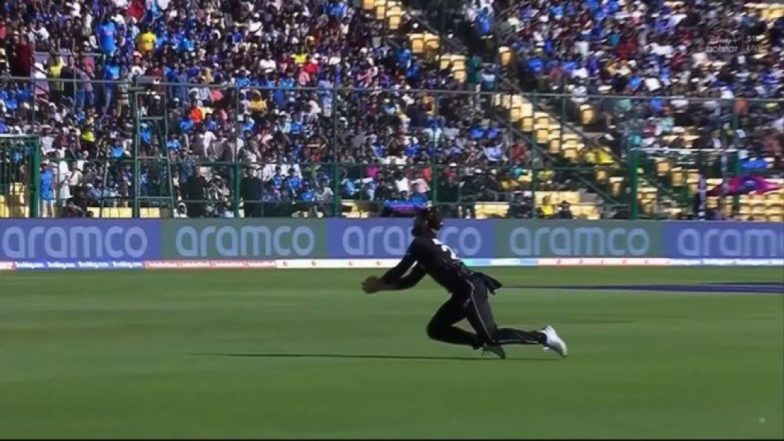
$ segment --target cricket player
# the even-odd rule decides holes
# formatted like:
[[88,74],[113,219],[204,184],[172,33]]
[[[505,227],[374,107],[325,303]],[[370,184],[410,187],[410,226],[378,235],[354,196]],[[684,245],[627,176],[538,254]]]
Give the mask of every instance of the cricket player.
[[[385,273],[381,278],[374,276],[368,277],[362,284],[363,291],[368,294],[392,290],[403,290],[413,287],[427,274],[450,293],[451,297],[438,310],[427,325],[427,333],[430,338],[446,343],[469,346],[503,358],[507,357],[502,346],[508,344],[540,345],[559,354],[563,357],[567,357],[567,346],[550,324],[537,331],[525,331],[508,328],[498,328],[493,319],[488,297],[503,285],[486,274],[469,270],[449,247],[439,241],[436,234],[443,224],[442,217],[436,209],[430,207],[420,211],[415,218],[412,231],[413,240],[399,264]],[[466,318],[475,332],[468,332],[454,325]]]

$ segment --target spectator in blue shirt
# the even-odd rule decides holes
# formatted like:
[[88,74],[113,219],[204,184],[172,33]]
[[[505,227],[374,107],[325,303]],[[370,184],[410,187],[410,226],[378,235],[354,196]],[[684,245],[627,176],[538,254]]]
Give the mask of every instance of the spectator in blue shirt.
[[308,202],[315,202],[315,193],[309,182],[305,181],[302,185],[302,191],[298,194],[301,201]]
[[487,8],[485,7],[478,13],[475,19],[475,26],[476,30],[480,37],[488,36],[492,31],[492,18]]
[[181,146],[180,142],[176,135],[171,135],[169,141],[167,141],[167,149],[170,151],[176,152],[180,150]]
[[40,196],[42,209],[40,213],[42,217],[55,217],[54,209],[55,203],[55,177],[54,169],[57,165],[51,164],[48,160],[44,160],[41,165],[42,169],[40,176]]
[[287,187],[288,187],[292,194],[296,195],[299,191],[302,184],[302,180],[295,173],[294,168],[289,168],[289,175],[286,180]]
[[108,17],[98,26],[97,35],[100,47],[103,53],[110,56],[114,55],[117,50],[116,41],[115,42],[117,30],[115,23]]
[[427,195],[422,192],[418,183],[414,183],[412,187],[412,193],[408,199],[408,201],[417,206],[424,206],[428,203]]

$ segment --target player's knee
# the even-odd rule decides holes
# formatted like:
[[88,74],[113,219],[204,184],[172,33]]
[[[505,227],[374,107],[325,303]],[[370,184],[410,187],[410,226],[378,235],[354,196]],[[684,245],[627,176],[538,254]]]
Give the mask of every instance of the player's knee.
[[426,327],[426,332],[429,338],[433,339],[437,339],[442,333],[442,329],[441,329],[437,322],[430,321]]

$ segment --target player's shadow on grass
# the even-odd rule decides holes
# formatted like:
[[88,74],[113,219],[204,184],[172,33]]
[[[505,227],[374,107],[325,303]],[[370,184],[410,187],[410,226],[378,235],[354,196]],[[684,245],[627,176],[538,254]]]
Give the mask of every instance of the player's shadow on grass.
[[[477,355],[476,357],[458,356],[428,356],[406,355],[357,354],[317,354],[295,353],[195,353],[190,355],[205,356],[240,357],[253,358],[315,358],[338,359],[361,359],[394,360],[425,360],[480,361],[497,360],[497,358],[488,356],[484,357]],[[556,358],[520,358],[512,357],[505,360],[510,361],[552,361]]]

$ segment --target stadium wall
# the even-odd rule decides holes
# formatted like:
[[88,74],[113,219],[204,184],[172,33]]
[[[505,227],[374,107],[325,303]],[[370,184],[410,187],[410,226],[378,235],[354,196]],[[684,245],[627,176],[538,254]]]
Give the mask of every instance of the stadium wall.
[[[390,267],[403,254],[410,239],[410,219],[354,219],[162,220],[19,219],[0,221],[0,270],[157,269],[178,269],[347,268]],[[458,220],[448,220],[439,237],[471,266],[636,265],[784,265],[784,225],[778,223],[643,221],[582,221]]]

